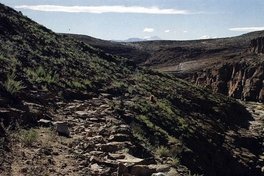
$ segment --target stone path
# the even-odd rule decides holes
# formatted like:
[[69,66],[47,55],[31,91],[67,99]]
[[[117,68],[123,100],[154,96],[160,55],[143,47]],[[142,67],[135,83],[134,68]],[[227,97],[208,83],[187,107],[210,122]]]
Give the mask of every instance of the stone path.
[[157,172],[168,172],[173,169],[168,165],[162,165],[158,164],[153,157],[143,158],[139,157],[145,155],[143,149],[133,136],[129,126],[116,116],[112,116],[115,114],[111,107],[112,100],[108,99],[110,95],[106,94],[102,94],[99,98],[94,98],[90,100],[82,101],[77,101],[63,105],[63,110],[59,114],[66,117],[64,121],[65,121],[69,124],[71,141],[68,145],[70,147],[70,151],[75,159],[78,169],[73,170],[74,174],[76,170],[79,175],[83,174],[98,175],[104,176],[111,175],[150,175]]

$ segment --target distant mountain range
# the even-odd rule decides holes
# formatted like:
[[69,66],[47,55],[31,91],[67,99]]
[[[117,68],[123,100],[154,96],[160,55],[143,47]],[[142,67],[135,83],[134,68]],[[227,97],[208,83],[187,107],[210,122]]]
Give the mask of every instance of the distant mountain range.
[[134,42],[145,41],[149,41],[160,40],[162,39],[157,36],[146,36],[148,37],[140,38],[135,37],[124,40],[115,40],[113,41],[120,42]]

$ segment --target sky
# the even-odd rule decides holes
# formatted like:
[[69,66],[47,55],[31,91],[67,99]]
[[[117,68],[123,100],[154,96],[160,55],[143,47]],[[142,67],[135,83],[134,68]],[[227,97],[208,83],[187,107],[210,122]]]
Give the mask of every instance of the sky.
[[152,36],[157,36],[164,40],[188,40],[212,38],[219,38],[237,36],[246,33],[259,30],[264,30],[264,0],[33,0],[0,0],[0,2],[17,10],[38,23],[43,25],[55,32],[64,33],[82,34],[106,40],[123,40],[136,37],[141,38]]

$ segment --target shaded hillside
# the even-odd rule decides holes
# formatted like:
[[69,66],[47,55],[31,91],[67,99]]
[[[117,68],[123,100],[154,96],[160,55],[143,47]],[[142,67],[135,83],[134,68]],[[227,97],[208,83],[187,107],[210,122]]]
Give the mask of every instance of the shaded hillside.
[[147,52],[143,50],[140,50],[134,47],[135,46],[131,46],[124,44],[127,42],[119,42],[103,40],[98,39],[88,36],[84,35],[72,34],[64,34],[70,36],[78,40],[88,44],[96,48],[98,48],[102,50],[107,53],[115,55],[122,57],[128,58],[138,64],[139,64],[145,61],[147,59],[146,58],[150,57],[150,53]]
[[245,107],[234,100],[219,94],[213,94],[208,90],[198,86],[194,86],[187,82],[170,75],[136,66],[131,60],[110,54],[65,35],[57,34],[25,17],[20,13],[0,4],[0,41],[0,71],[1,75],[0,100],[0,139],[1,164],[0,169],[0,175],[100,175],[104,176],[113,175],[139,175],[148,176],[156,172],[165,172],[174,175],[183,175],[202,174],[206,176],[217,175],[261,175],[262,137],[258,128],[251,128],[255,121]]

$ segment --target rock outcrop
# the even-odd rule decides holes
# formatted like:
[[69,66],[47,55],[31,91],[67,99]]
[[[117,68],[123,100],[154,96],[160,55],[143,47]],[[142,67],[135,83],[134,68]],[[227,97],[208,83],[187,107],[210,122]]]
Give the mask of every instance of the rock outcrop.
[[[204,86],[204,87],[212,89],[214,92],[218,92],[229,96],[237,99],[241,99],[247,101],[259,101],[264,102],[264,81],[263,83],[264,75],[263,58],[257,57],[253,59],[252,58],[252,62],[243,62],[245,61],[234,63],[227,63],[219,67],[205,69],[196,73],[191,76],[191,78],[186,78],[190,81],[198,85]],[[258,62],[254,64],[254,60],[258,60]]]
[[242,55],[233,60],[220,64],[216,65],[212,67],[208,67],[202,70],[192,73],[187,76],[185,74],[185,79],[191,82],[213,90],[214,92],[218,92],[234,98],[243,100],[248,101],[257,101],[264,102],[264,58],[262,54],[264,51],[264,37],[259,37],[252,40],[248,50]]
[[257,38],[256,38],[252,40],[251,41],[250,47],[250,51],[256,53],[264,53],[264,37],[259,37]]

